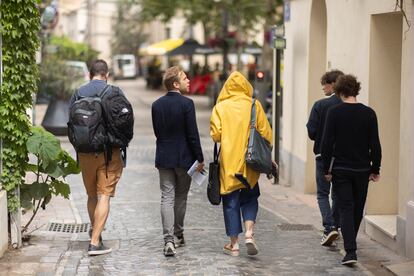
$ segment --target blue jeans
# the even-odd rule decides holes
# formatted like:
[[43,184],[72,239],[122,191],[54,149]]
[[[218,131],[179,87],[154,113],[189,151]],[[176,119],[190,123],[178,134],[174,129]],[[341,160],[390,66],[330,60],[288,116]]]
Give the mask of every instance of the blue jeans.
[[226,232],[227,236],[232,237],[238,236],[239,234],[243,232],[241,218],[242,215],[243,221],[247,221],[247,220],[255,222],[257,217],[258,209],[258,198],[260,195],[259,185],[257,183],[253,189],[244,188],[222,196],[223,210]]
[[334,192],[332,192],[332,209],[329,200],[329,196],[331,187],[331,183],[327,181],[324,176],[324,172],[323,163],[319,156],[316,160],[316,172],[317,194],[317,199],[322,218],[322,223],[324,227],[327,231],[334,227],[339,228],[340,222],[339,215],[339,211],[337,207],[337,200],[336,196]]

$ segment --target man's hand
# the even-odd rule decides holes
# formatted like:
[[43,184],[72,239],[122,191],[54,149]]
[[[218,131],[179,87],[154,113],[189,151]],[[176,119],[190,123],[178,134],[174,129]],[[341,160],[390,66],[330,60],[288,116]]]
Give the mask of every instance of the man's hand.
[[379,174],[375,174],[371,173],[369,177],[369,181],[378,182],[380,180],[380,176]]
[[326,180],[326,181],[331,182],[332,180],[332,174],[328,174],[324,176]]
[[201,172],[204,167],[204,162],[200,163],[199,163],[196,168],[196,170],[197,172]]

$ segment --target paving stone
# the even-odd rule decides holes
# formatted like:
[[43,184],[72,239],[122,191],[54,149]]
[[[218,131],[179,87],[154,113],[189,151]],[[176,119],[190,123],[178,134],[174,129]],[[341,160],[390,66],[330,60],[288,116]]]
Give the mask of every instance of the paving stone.
[[[19,254],[10,254],[4,259],[0,260],[0,275],[4,271],[11,272],[11,267],[19,276],[23,273],[47,273],[54,261],[56,268],[63,275],[236,275],[362,275],[367,272],[358,267],[350,268],[340,265],[339,261],[342,257],[338,248],[321,247],[319,243],[321,234],[317,231],[282,231],[277,227],[288,220],[260,207],[257,220],[256,237],[260,251],[259,255],[252,257],[247,255],[242,235],[240,242],[240,257],[232,257],[223,254],[222,247],[229,240],[225,235],[222,206],[209,205],[206,193],[206,186],[192,185],[189,195],[185,225],[186,247],[178,248],[176,257],[165,258],[163,254],[163,243],[160,210],[160,197],[158,171],[154,168],[155,148],[155,139],[152,131],[150,106],[153,101],[165,93],[145,90],[143,81],[124,81],[119,83],[135,107],[135,136],[128,150],[128,163],[117,188],[115,197],[111,201],[111,210],[103,236],[105,245],[112,247],[113,251],[109,254],[91,257],[86,252],[89,241],[88,233],[66,234],[41,231],[32,238],[39,244],[37,248],[42,254],[37,256],[37,262],[29,263],[35,255],[29,245]],[[211,110],[206,97],[193,97],[196,107],[198,123],[206,164],[212,160],[212,142],[209,136],[209,118]],[[71,187],[73,202],[83,222],[89,222],[86,205],[87,199],[80,175],[67,177]],[[281,196],[274,199],[284,201],[287,208],[300,212],[304,207],[293,204],[285,197]],[[76,156],[67,138],[63,137],[60,144]],[[69,221],[74,222],[74,216],[60,217],[56,215],[53,220]],[[11,256],[20,256],[22,263],[10,265]],[[73,211],[69,208],[68,213]]]

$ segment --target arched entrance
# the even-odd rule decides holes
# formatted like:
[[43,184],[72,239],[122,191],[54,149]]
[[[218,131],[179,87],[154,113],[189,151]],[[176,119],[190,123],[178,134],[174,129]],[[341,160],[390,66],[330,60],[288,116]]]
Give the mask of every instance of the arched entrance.
[[[313,103],[323,96],[320,83],[320,79],[322,75],[326,70],[327,66],[327,12],[325,0],[313,0],[312,2],[310,22],[309,40],[308,81],[308,114],[310,113]],[[315,166],[313,148],[313,142],[308,139],[307,142],[307,156],[304,189],[304,193],[316,193]]]

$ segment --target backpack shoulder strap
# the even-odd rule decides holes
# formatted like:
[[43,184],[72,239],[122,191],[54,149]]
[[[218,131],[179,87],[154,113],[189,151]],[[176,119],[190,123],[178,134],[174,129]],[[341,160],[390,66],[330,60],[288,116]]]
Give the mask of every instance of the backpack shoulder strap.
[[74,102],[80,99],[79,90],[80,89],[76,89],[76,90],[73,97],[74,97],[73,103]]
[[112,86],[108,84],[107,84],[102,91],[101,91],[96,95],[101,98],[102,98],[107,94],[109,90],[108,88],[111,88]]

